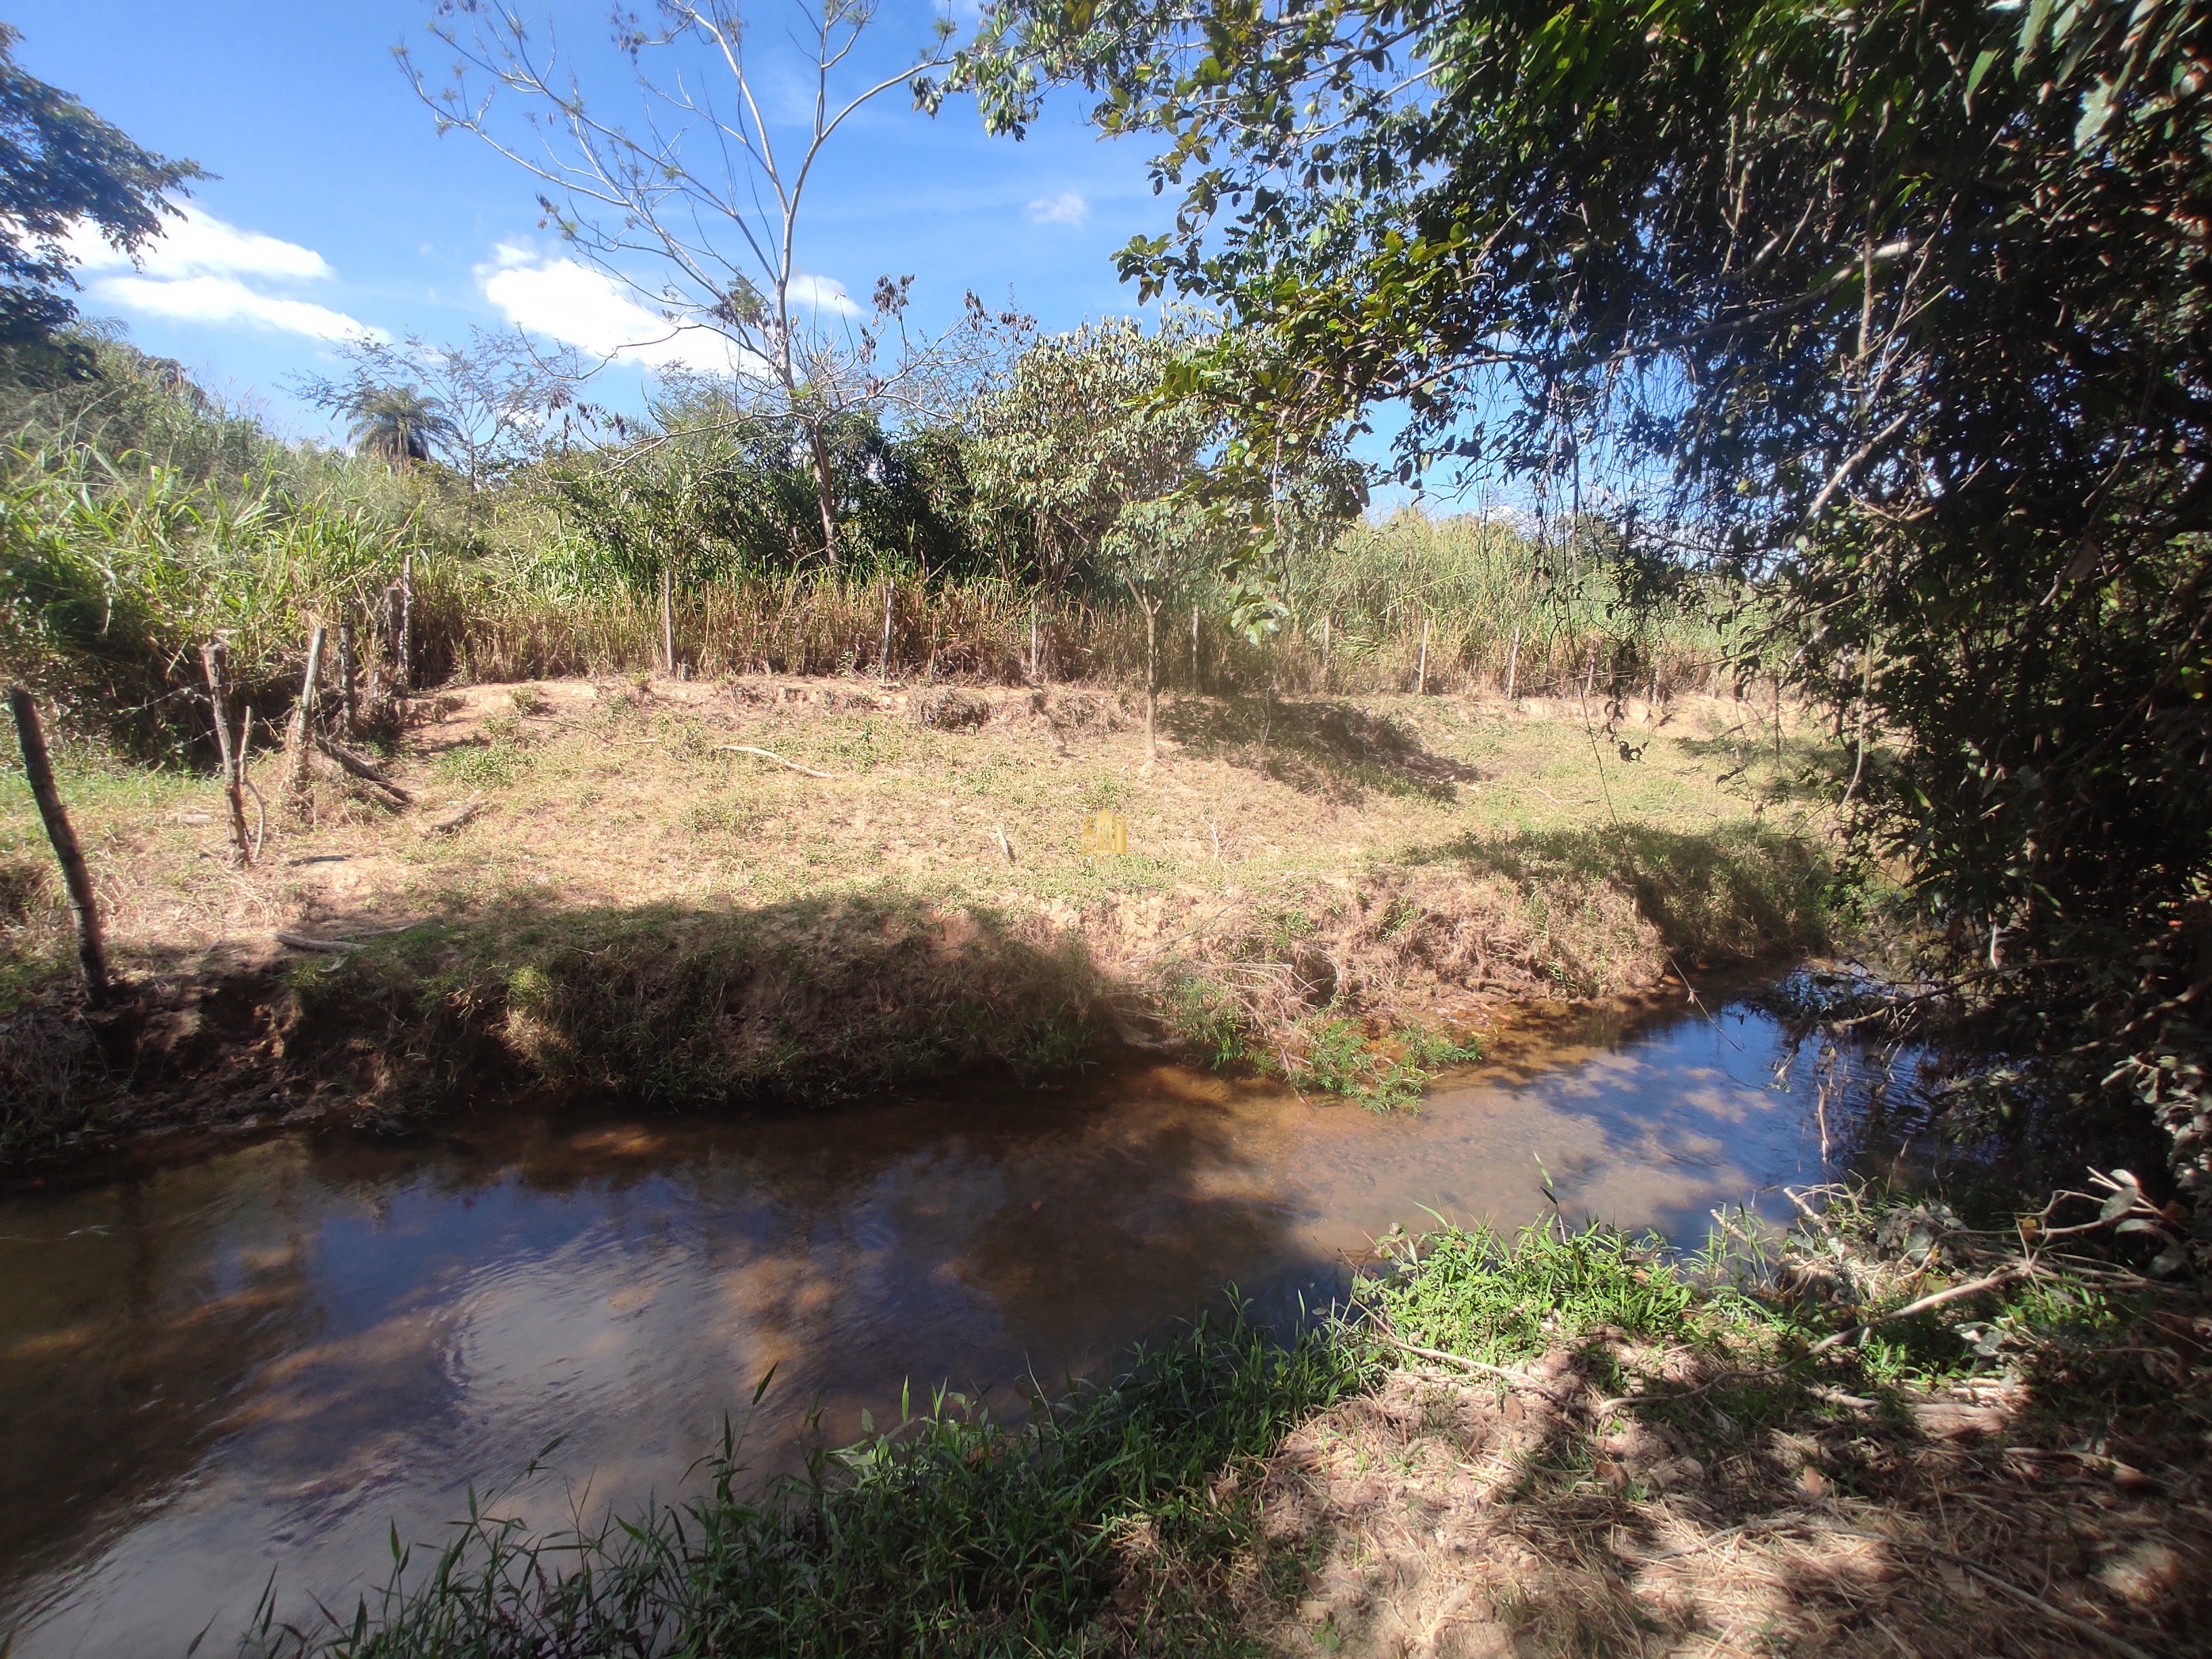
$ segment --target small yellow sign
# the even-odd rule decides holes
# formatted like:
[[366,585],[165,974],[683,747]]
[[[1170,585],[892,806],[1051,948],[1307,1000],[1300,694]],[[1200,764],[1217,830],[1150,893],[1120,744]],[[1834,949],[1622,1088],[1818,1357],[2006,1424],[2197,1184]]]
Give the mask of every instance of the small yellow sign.
[[1084,857],[1090,858],[1109,855],[1127,856],[1127,822],[1121,812],[1103,809],[1085,825],[1082,840]]

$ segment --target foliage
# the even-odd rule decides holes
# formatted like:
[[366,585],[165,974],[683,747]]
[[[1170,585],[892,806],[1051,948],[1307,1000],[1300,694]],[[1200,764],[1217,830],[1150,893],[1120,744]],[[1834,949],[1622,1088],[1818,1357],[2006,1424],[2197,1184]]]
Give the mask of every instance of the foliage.
[[1249,418],[1297,438],[1391,398],[1404,401],[1403,471],[1449,458],[1520,479],[1547,508],[1577,515],[1609,501],[1625,559],[1657,581],[1700,565],[1759,580],[1765,646],[1741,638],[1872,741],[1851,801],[1868,850],[1909,865],[1917,903],[1978,971],[2027,993],[2014,1042],[2055,1048],[2105,1032],[2094,1066],[2129,1065],[2181,1136],[2188,1182],[2212,1181],[2211,1147],[2179,1004],[2212,964],[2212,636],[2203,623],[2212,579],[2212,402],[2206,387],[2212,198],[2212,21],[2199,7],[2087,0],[1830,7],[1653,0],[1295,0],[1241,9],[1163,0],[1114,6],[1005,0],[953,74],[1000,126],[1019,126],[1054,80],[1096,86],[1102,127],[1164,133],[1157,178],[1183,191],[1175,228],[1121,256],[1146,293],[1177,287],[1273,337],[1304,375],[1254,384]]
[[1000,551],[1004,574],[1029,577],[1050,588],[1111,579],[1130,560],[1164,573],[1205,546],[1202,531],[1193,546],[1190,519],[1158,503],[1200,480],[1203,461],[1218,440],[1218,415],[1194,401],[1167,403],[1160,396],[1164,380],[1176,360],[1203,337],[1194,324],[1180,319],[1150,334],[1132,319],[1114,319],[1036,342],[965,412],[966,462],[979,522]]
[[21,32],[0,23],[0,347],[12,348],[16,368],[81,370],[82,360],[52,356],[53,335],[74,319],[74,307],[60,290],[75,286],[65,239],[89,226],[117,250],[134,253],[161,234],[162,216],[178,211],[171,198],[187,181],[205,176],[195,162],[168,160],[142,148],[69,94],[30,76],[14,61]]
[[[818,505],[810,445],[790,422],[738,410],[718,389],[693,385],[657,410],[659,433],[629,447],[550,460],[522,482],[524,490],[547,503],[570,536],[570,545],[544,561],[547,580],[578,592],[607,578],[643,592],[666,562],[682,587],[797,571],[818,558]],[[894,435],[868,416],[853,416],[828,424],[822,439],[831,468],[846,565],[854,570],[908,569],[922,577],[964,574],[979,562],[964,531],[968,497],[963,453],[948,435],[933,429]]]
[[305,402],[355,422],[356,441],[388,459],[428,460],[435,450],[478,492],[541,453],[565,450],[578,435],[587,435],[609,419],[605,412],[579,403],[573,389],[588,372],[572,348],[544,352],[519,329],[500,335],[476,328],[467,343],[434,344],[412,335],[403,343],[364,337],[341,342],[337,349],[349,367],[344,375],[309,377],[297,386]]
[[[912,276],[879,276],[864,307],[835,283],[801,270],[795,257],[806,187],[831,139],[860,109],[906,82],[908,70],[878,78],[856,72],[854,53],[878,14],[874,4],[836,0],[801,11],[803,33],[788,37],[807,63],[815,91],[800,134],[775,135],[759,112],[772,98],[745,50],[747,19],[737,0],[664,0],[653,24],[619,10],[610,20],[611,45],[640,92],[646,120],[637,131],[605,115],[581,76],[514,11],[467,4],[440,9],[430,32],[451,54],[450,80],[434,88],[402,49],[399,58],[441,131],[470,132],[522,167],[538,185],[539,207],[568,245],[668,323],[660,359],[719,379],[742,414],[787,426],[814,471],[817,551],[833,571],[843,559],[831,434],[853,424],[924,422],[946,416],[977,379],[1034,326],[1018,311],[994,313],[969,291],[954,323],[932,337],[915,330],[908,315]],[[526,140],[507,137],[497,117],[502,99],[527,104]],[[940,63],[951,24],[939,21],[920,59],[925,66]],[[641,257],[654,267],[649,280],[637,274]],[[702,134],[687,155],[686,131]]]

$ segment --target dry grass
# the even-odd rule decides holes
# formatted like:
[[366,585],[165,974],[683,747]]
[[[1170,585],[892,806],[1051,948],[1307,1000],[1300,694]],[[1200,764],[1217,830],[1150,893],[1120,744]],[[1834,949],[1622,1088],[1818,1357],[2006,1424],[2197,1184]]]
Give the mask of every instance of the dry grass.
[[[866,681],[749,677],[717,684],[637,679],[470,686],[424,699],[390,764],[416,803],[398,811],[334,775],[319,777],[302,816],[279,799],[273,756],[256,769],[271,817],[260,861],[232,867],[211,784],[179,773],[80,769],[67,781],[120,964],[135,978],[161,1055],[258,1045],[262,1096],[234,1071],[223,1087],[257,1110],[300,1109],[298,1066],[352,1044],[355,1056],[321,1080],[341,1095],[386,1093],[428,1025],[468,1028],[532,1074],[635,1081],[653,1019],[682,1015],[750,1060],[676,1067],[659,1092],[822,1094],[832,1065],[856,1087],[989,1057],[1023,1067],[1070,1062],[1103,1040],[1202,1042],[1218,1057],[1301,1073],[1315,1045],[1358,1051],[1340,1085],[1394,1065],[1393,1032],[1473,1030],[1499,1001],[1535,994],[1605,995],[1649,985],[1667,969],[1819,942],[1821,825],[1790,780],[1814,750],[1794,733],[1778,767],[1772,735],[1750,706],[1702,697],[1623,710],[1616,734],[1592,734],[1577,704],[1443,698],[1173,702],[1158,763],[1147,769],[1130,698],[1079,688],[947,693]],[[65,1029],[66,936],[21,783],[0,797],[13,1020]],[[57,1111],[103,1066],[82,1031],[39,1043]],[[285,951],[275,931],[345,939],[410,924],[416,930],[338,963]],[[1086,858],[1081,829],[1101,809],[1126,815],[1128,856]],[[257,1018],[215,1019],[207,988],[268,981]],[[964,1027],[993,999],[1019,1012],[1005,1042]],[[443,812],[480,797],[482,810],[449,836],[424,833]],[[164,1069],[137,1054],[129,1063],[142,1091]],[[373,1018],[340,1018],[334,988]],[[903,1058],[871,1065],[870,1046],[888,1043]],[[449,1082],[476,1062],[441,1055]]]
[[[1449,1656],[1584,1654],[2111,1655],[2112,1645],[2064,1621],[2069,1617],[2164,1653],[2184,1629],[2205,1632],[2212,1532],[2203,1504],[2212,1492],[2202,1446],[2138,1443],[2075,1450],[2071,1434],[2019,1385],[1944,1389],[1898,1419],[1842,1405],[1759,1433],[1595,1423],[1594,1356],[1558,1351],[1530,1369],[1543,1387],[1512,1389],[1439,1371],[1411,1370],[1303,1425],[1265,1465],[1261,1559],[1248,1565],[1244,1591],[1252,1632],[1276,1652]],[[1299,1583],[1294,1596],[1261,1595],[1267,1559],[1288,1565]]]

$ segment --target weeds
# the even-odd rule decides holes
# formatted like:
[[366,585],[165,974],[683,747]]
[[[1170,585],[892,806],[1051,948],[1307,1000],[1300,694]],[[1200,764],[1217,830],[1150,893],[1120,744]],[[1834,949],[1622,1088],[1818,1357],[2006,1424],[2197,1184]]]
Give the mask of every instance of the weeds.
[[[970,1656],[1387,1650],[1459,1615],[1475,1649],[1590,1652],[1657,1635],[1721,1651],[1984,1652],[1998,1639],[2065,1642],[2085,1620],[2147,1648],[2178,1651],[2204,1629],[2212,1538],[2187,1501],[2205,1477],[2195,1437],[2212,1423],[2212,1319],[2197,1292],[2100,1287],[2114,1270],[2083,1258],[1894,1339],[1929,1351],[1911,1378],[1856,1346],[1775,1370],[1819,1332],[1900,1305],[1944,1250],[1963,1261],[1987,1241],[1938,1218],[1933,1249],[1899,1249],[1935,1211],[1928,1203],[1838,1188],[1830,1212],[1772,1248],[1735,1226],[1690,1259],[1599,1226],[1398,1234],[1341,1316],[1269,1336],[1233,1315],[1137,1355],[1112,1383],[1035,1400],[1019,1424],[942,1392],[850,1448],[813,1450],[803,1476],[750,1486],[738,1436],[726,1427],[701,1498],[538,1538],[479,1502],[427,1564],[396,1546],[391,1583],[348,1616],[288,1626],[266,1607],[246,1648],[283,1659],[647,1653]],[[1834,1264],[1837,1240],[1872,1301],[1844,1308],[1809,1296],[1792,1263]],[[2000,1385],[2014,1405],[1986,1451],[1942,1425]],[[2018,1585],[2022,1549],[2042,1565],[2027,1606],[1978,1592],[1969,1577]],[[1405,1346],[1492,1368],[1468,1377],[1440,1368]],[[2127,1516],[2126,1553],[2103,1540]]]
[[1056,1400],[1038,1396],[1018,1426],[997,1420],[977,1402],[944,1392],[856,1446],[811,1454],[807,1472],[749,1498],[739,1436],[726,1427],[702,1498],[550,1538],[533,1538],[479,1502],[424,1571],[397,1546],[392,1579],[380,1598],[325,1625],[284,1625],[266,1611],[246,1645],[263,1655],[350,1659],[650,1653],[1030,1655],[1235,1646],[1218,1592],[1220,1566],[1249,1526],[1251,1504],[1224,1475],[1269,1450],[1295,1423],[1365,1383],[1367,1363],[1318,1331],[1274,1342],[1236,1314],[1145,1352],[1106,1387],[1078,1386]]

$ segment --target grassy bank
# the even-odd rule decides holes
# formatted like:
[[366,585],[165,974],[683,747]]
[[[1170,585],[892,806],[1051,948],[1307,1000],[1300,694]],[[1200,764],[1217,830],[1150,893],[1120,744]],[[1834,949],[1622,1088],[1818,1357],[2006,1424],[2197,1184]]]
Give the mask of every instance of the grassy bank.
[[266,1618],[246,1645],[261,1653],[375,1656],[665,1652],[806,1654],[1486,1653],[1958,1654],[2184,1651],[2212,1631],[2204,1435],[2212,1425],[2212,1318],[2201,1292],[2138,1279],[2094,1219],[2058,1253],[2019,1226],[1977,1232],[1941,1205],[1838,1192],[1786,1243],[1761,1247],[1739,1231],[1691,1260],[1603,1231],[1542,1227],[1513,1240],[1448,1229],[1397,1246],[1342,1314],[1280,1344],[1233,1321],[1204,1325],[1010,1429],[944,1397],[760,1496],[748,1496],[738,1444],[726,1443],[702,1498],[563,1537],[526,1536],[487,1501],[443,1544],[398,1565],[385,1595],[322,1626],[289,1628]]
[[[426,701],[386,763],[408,805],[332,772],[295,809],[263,761],[269,836],[251,868],[228,860],[216,789],[191,773],[81,766],[65,781],[131,996],[113,1019],[89,1023],[73,1005],[66,915],[21,780],[0,793],[0,895],[7,900],[7,1151],[20,1156],[137,1124],[331,1109],[418,1110],[518,1085],[585,1085],[700,1107],[734,1099],[811,1103],[991,1064],[1030,1077],[1136,1048],[1169,1048],[1372,1102],[1402,1100],[1511,1000],[1624,994],[1676,971],[1820,945],[1829,924],[1823,824],[1797,793],[1796,769],[1823,757],[1798,733],[1781,753],[1756,709],[1692,697],[1632,709],[1611,737],[1588,730],[1575,703],[1446,698],[1172,701],[1159,760],[1148,769],[1133,701],[1074,687],[1002,693],[756,678],[724,682],[574,681],[468,688]],[[1083,832],[1105,810],[1127,823],[1127,854],[1085,853]],[[322,952],[284,945],[278,933],[338,944]],[[440,818],[473,802],[467,823],[438,834]]]

